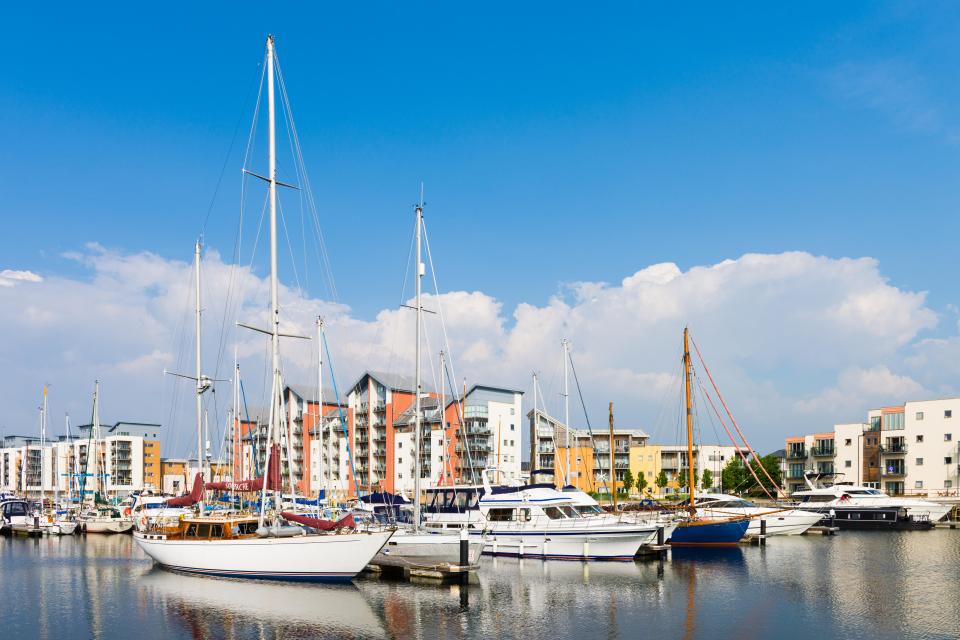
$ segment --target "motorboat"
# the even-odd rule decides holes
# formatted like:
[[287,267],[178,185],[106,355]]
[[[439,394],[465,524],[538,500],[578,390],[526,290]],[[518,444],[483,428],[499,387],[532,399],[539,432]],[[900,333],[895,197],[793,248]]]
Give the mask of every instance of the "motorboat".
[[745,516],[751,518],[745,535],[761,535],[761,520],[765,521],[765,535],[800,535],[821,520],[822,514],[820,513],[791,508],[785,509],[777,507],[762,507],[742,498],[732,495],[716,493],[699,493],[696,499],[697,515],[702,518],[713,519],[734,516]]
[[13,527],[25,527],[33,524],[33,511],[31,503],[27,500],[15,497],[9,494],[0,500],[0,533],[9,534]]
[[192,510],[182,507],[175,507],[167,505],[169,498],[165,496],[142,493],[135,497],[130,513],[137,531],[145,531],[152,526],[161,525],[173,525],[183,516],[192,514]]
[[931,528],[934,523],[946,517],[952,505],[907,497],[893,497],[878,489],[846,482],[836,482],[829,486],[817,487],[805,476],[809,489],[792,493],[798,508],[820,514],[822,519],[831,518],[837,527],[856,529],[918,529]]
[[603,509],[599,502],[587,493],[573,486],[568,485],[562,488],[562,493],[572,499],[572,508],[584,517],[601,518],[611,522],[652,525],[664,529],[664,540],[669,539],[677,525],[677,520],[671,512],[658,513],[637,511],[612,513]]
[[97,533],[108,534],[125,533],[131,531],[135,525],[132,518],[123,516],[119,510],[113,507],[102,506],[82,512],[78,517],[79,530],[84,533]]
[[[460,564],[460,537],[452,532],[431,532],[427,530],[416,531],[406,528],[399,528],[369,564],[386,567],[427,569]],[[479,560],[484,548],[484,540],[480,537],[468,538],[468,554],[467,563],[471,565],[476,564]]]

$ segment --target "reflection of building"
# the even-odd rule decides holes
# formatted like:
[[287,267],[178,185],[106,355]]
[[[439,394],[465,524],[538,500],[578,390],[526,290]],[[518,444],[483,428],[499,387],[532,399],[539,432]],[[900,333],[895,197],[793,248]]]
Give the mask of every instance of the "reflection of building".
[[[609,493],[611,470],[611,442],[609,431],[604,429],[593,430],[569,429],[557,419],[541,411],[529,411],[532,469],[553,471],[557,487],[567,481],[581,490],[598,493]],[[615,429],[613,436],[613,472],[618,490],[622,490],[627,471],[633,476],[635,493],[638,479],[642,476],[647,483],[644,492],[657,496],[679,491],[678,475],[688,467],[686,445],[655,445],[649,443],[649,436],[640,429]],[[715,487],[719,485],[722,468],[735,454],[734,446],[698,445],[694,447],[694,461],[699,485],[704,470],[709,469],[714,479]],[[662,471],[668,482],[662,490],[656,486],[656,480]],[[566,470],[569,450],[569,475]]]
[[848,481],[883,490],[892,494],[956,495],[960,484],[960,451],[957,444],[960,430],[960,415],[954,417],[954,411],[960,412],[960,398],[907,402],[901,405],[869,410],[866,423],[837,424],[832,432],[787,438],[787,487],[791,492],[805,488],[804,472],[814,472],[837,475],[839,480]]
[[[81,486],[86,494],[97,492],[111,496],[123,496],[144,488],[157,489],[160,483],[160,425],[148,423],[119,422],[113,425],[101,425],[99,433],[94,434],[93,425],[80,425],[73,437],[60,436],[41,447],[39,437],[6,436],[0,451],[0,489],[33,495],[78,492]],[[47,473],[41,480],[41,469]]]

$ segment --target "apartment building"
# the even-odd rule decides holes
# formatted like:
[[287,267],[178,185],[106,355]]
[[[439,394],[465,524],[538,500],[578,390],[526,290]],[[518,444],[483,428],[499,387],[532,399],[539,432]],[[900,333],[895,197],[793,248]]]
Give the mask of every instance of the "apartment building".
[[[527,416],[530,423],[530,450],[532,470],[553,470],[556,485],[561,486],[567,482],[586,492],[610,493],[610,479],[611,447],[609,430],[587,430],[568,428],[562,422],[540,410],[528,412]],[[680,472],[689,468],[686,445],[659,445],[650,443],[648,434],[639,429],[619,429],[613,431],[613,473],[617,490],[621,490],[628,469],[635,479],[641,477],[646,480],[647,488],[644,493],[661,496],[680,491],[679,481]],[[736,453],[735,446],[697,445],[694,449],[694,466],[698,478],[702,478],[703,470],[710,469],[715,480],[715,486],[719,485],[722,468]],[[662,471],[668,481],[665,487],[657,487],[656,480]],[[569,449],[569,475],[566,469]]]
[[79,493],[92,494],[96,492],[113,497],[122,497],[144,488],[156,490],[160,485],[160,425],[150,423],[118,422],[113,425],[101,425],[96,433],[92,425],[79,425],[76,436],[68,437],[63,435],[42,445],[38,437],[6,436],[0,451],[0,489],[24,493],[31,496]]
[[960,451],[957,440],[960,433],[960,398],[913,401],[868,411],[866,422],[835,425],[833,432],[787,438],[788,473],[786,483],[790,492],[805,488],[804,472],[815,472],[835,476],[838,481],[848,481],[883,490],[891,495],[912,494],[935,496],[956,495],[960,486]]
[[[340,403],[332,391],[324,389],[323,407],[318,411],[316,389],[292,384],[283,391],[289,427],[281,436],[281,456],[284,478],[292,476],[300,494],[316,495],[327,486],[339,498],[379,491],[410,494],[414,484],[414,378],[368,370],[353,385]],[[521,442],[519,418],[522,414],[522,392],[488,385],[473,385],[462,398],[427,390],[422,391],[421,467],[423,488],[447,483],[480,482],[482,469],[495,466],[502,479],[520,477]],[[238,448],[233,446],[233,437],[227,448],[241,478],[258,476],[265,460],[269,412],[256,408],[236,423]]]

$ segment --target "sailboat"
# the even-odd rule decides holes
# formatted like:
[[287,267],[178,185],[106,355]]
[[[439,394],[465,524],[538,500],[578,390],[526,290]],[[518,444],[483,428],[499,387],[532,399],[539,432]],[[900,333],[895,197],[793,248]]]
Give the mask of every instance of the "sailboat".
[[[97,478],[91,504],[85,506],[78,518],[78,525],[81,532],[88,533],[126,533],[133,528],[133,520],[123,516],[117,508],[100,501],[106,485],[105,461],[100,451],[99,392],[99,381],[96,381],[93,399],[93,422],[86,450],[85,470],[81,477],[81,502],[87,492],[85,488],[87,477]],[[91,455],[94,459],[94,474],[88,474]]]
[[687,480],[689,491],[689,503],[690,519],[679,523],[668,542],[674,546],[710,547],[736,545],[745,534],[750,524],[749,518],[706,519],[699,516],[696,507],[695,484],[693,480],[695,473],[693,450],[692,410],[691,401],[691,361],[689,349],[689,331],[685,326],[683,336],[683,354],[687,441],[687,456],[688,465]]
[[[389,543],[375,556],[372,565],[412,568],[433,567],[439,565],[458,565],[460,561],[460,540],[454,531],[440,532],[429,532],[422,527],[421,500],[422,458],[421,453],[423,420],[421,367],[421,337],[423,317],[422,294],[422,278],[425,270],[421,255],[421,243],[423,220],[423,205],[418,203],[415,207],[416,285],[416,321],[414,431],[413,435],[414,449],[414,465],[413,516],[410,528],[399,528]],[[468,562],[478,561],[484,547],[483,540],[475,539],[469,543]],[[438,408],[442,425],[444,408],[442,401]]]
[[[279,486],[270,482],[272,472],[279,482],[279,459],[273,460],[275,450],[279,451],[282,392],[279,343],[280,331],[279,287],[277,269],[277,194],[274,81],[275,69],[274,38],[268,35],[266,43],[266,65],[269,129],[269,174],[265,179],[269,184],[271,327],[269,331],[257,330],[270,335],[272,351],[272,385],[265,468],[258,515],[204,515],[202,498],[199,503],[199,515],[183,516],[175,528],[166,527],[134,532],[134,539],[139,548],[161,566],[182,572],[216,576],[326,582],[348,582],[362,570],[391,537],[392,531],[345,532],[329,533],[310,528],[286,525],[277,510],[267,513],[267,491],[272,489],[274,506],[280,505]],[[198,418],[198,466],[202,466],[201,422]],[[202,495],[202,475],[198,484]]]
[[53,482],[54,496],[49,510],[44,505],[44,486],[48,478],[46,466],[46,431],[48,410],[47,403],[48,389],[45,384],[43,392],[43,404],[41,408],[41,478],[40,485],[41,489],[40,512],[39,525],[47,535],[73,535],[78,524],[59,514],[59,480],[60,476],[58,472],[59,460],[56,447],[51,448],[52,453],[51,460],[53,467]]

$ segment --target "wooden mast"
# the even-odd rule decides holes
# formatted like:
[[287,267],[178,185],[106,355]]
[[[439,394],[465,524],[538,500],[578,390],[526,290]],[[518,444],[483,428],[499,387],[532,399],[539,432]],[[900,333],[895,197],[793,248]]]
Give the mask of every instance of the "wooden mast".
[[696,515],[694,486],[693,477],[694,472],[692,439],[693,440],[692,428],[691,389],[691,369],[689,347],[689,335],[688,328],[685,326],[683,335],[684,349],[683,355],[685,390],[686,424],[687,426],[687,446],[688,458],[687,481],[689,493],[689,509],[692,516]]

